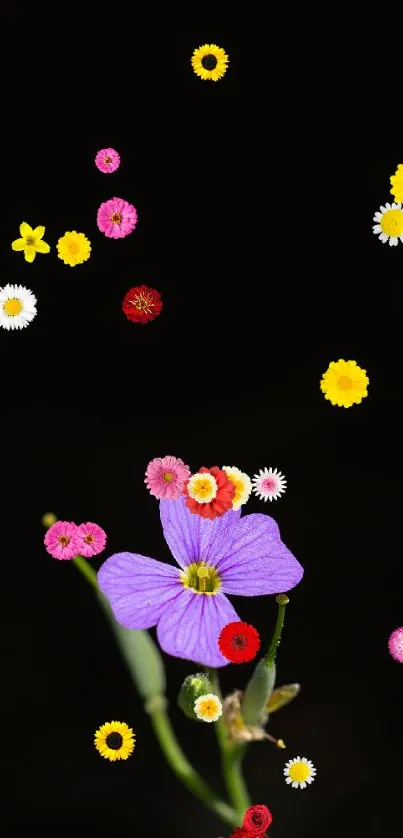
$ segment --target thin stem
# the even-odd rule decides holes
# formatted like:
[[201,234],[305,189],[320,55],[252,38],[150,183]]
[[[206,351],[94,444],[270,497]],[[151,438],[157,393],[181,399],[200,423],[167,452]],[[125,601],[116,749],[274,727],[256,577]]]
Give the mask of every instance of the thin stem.
[[288,598],[284,593],[276,597],[276,601],[278,605],[278,612],[276,624],[268,652],[264,659],[266,663],[270,668],[273,664],[276,656],[278,646],[280,642],[284,623],[286,605],[290,602]]
[[79,555],[76,555],[72,560],[78,569],[92,586],[98,591],[97,574],[89,564],[86,559]]

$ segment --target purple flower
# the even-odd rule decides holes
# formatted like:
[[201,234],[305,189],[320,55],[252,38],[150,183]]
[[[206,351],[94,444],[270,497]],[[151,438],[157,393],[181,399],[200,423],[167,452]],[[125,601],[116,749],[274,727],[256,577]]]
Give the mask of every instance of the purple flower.
[[297,585],[303,576],[303,568],[282,542],[277,523],[266,514],[250,514],[241,518],[241,510],[228,512],[221,517],[211,520],[193,514],[186,508],[186,497],[177,500],[161,500],[160,515],[165,539],[179,567],[174,567],[141,555],[125,552],[115,554],[106,561],[98,572],[98,582],[100,589],[108,599],[116,620],[128,629],[146,629],[157,625],[157,635],[161,648],[168,654],[212,667],[226,666],[229,662],[219,653],[218,636],[227,623],[241,620],[225,595],[256,596],[285,592]]

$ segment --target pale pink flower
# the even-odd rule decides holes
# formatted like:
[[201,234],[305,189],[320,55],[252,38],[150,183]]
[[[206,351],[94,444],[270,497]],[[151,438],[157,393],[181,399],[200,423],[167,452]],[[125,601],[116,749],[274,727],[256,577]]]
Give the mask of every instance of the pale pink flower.
[[105,547],[107,537],[105,532],[99,525],[89,522],[83,523],[78,527],[79,551],[80,555],[89,558],[102,552]]
[[134,206],[123,199],[115,197],[99,205],[97,216],[97,223],[99,230],[105,234],[105,236],[113,238],[121,238],[126,236],[132,232],[136,225],[137,221],[137,212]]
[[403,626],[394,630],[391,634],[389,638],[388,643],[389,651],[392,657],[397,661],[403,663]]
[[118,169],[120,164],[120,157],[119,153],[115,150],[111,148],[107,148],[105,149],[101,149],[97,154],[95,159],[95,163],[99,171],[103,173],[112,173]]
[[191,474],[189,467],[179,458],[169,455],[162,458],[155,458],[148,464],[145,482],[150,492],[150,494],[159,499],[172,500],[176,500],[182,495],[185,483],[190,478]]
[[47,552],[55,558],[61,560],[67,560],[71,559],[80,552],[80,546],[78,536],[78,528],[74,522],[57,521],[54,525],[49,528],[46,533],[44,538],[44,542]]

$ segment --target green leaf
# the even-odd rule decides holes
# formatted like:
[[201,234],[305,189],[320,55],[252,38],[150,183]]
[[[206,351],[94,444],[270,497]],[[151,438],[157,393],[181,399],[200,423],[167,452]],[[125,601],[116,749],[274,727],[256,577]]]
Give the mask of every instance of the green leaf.
[[251,679],[248,684],[244,693],[242,701],[241,710],[243,719],[246,725],[251,726],[259,726],[262,718],[266,711],[266,707],[274,687],[276,675],[276,670],[274,662],[268,664],[264,658],[257,665]]

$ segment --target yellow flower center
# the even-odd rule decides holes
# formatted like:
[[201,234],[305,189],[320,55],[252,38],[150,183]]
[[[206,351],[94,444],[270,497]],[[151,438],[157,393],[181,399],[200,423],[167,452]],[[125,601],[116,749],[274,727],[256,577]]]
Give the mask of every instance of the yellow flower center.
[[214,595],[221,586],[221,579],[215,568],[214,568],[201,561],[190,564],[181,574],[180,578],[185,588],[189,588],[198,594]]
[[26,245],[29,246],[34,246],[35,244],[35,238],[32,236],[27,236],[26,239]]
[[338,385],[341,390],[347,390],[351,388],[352,386],[352,382],[350,378],[347,376],[343,375],[339,377],[338,381]]
[[90,545],[91,545],[94,543],[95,539],[93,534],[87,534],[84,538],[84,542],[85,542]]
[[305,782],[311,773],[310,767],[306,763],[298,762],[290,766],[289,771],[289,775],[293,782]]
[[73,242],[69,243],[69,250],[71,254],[77,254],[79,251],[79,244],[76,242]]
[[205,717],[210,718],[217,714],[218,706],[217,702],[210,698],[200,702],[199,709],[200,714]]
[[111,221],[116,224],[120,224],[122,220],[122,214],[118,212],[111,214],[110,219]]
[[387,235],[392,237],[396,237],[403,234],[403,211],[398,209],[390,210],[384,213],[380,221],[380,225],[383,232]]
[[69,537],[65,535],[60,535],[62,536],[58,536],[58,540],[61,545],[63,547],[68,545],[70,541],[70,537]]
[[168,482],[172,482],[173,480],[173,476],[171,472],[164,472],[163,477],[164,481]]
[[3,305],[3,309],[5,313],[9,316],[15,316],[19,314],[22,310],[23,306],[20,300],[16,298],[9,298]]

